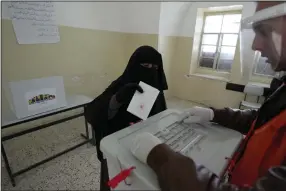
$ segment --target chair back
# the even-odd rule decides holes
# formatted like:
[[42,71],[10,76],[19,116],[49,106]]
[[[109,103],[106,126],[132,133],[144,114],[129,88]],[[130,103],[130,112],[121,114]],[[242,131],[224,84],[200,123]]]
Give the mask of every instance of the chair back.
[[249,95],[258,96],[262,96],[264,92],[264,88],[260,86],[258,86],[251,84],[247,84],[244,89],[244,93]]

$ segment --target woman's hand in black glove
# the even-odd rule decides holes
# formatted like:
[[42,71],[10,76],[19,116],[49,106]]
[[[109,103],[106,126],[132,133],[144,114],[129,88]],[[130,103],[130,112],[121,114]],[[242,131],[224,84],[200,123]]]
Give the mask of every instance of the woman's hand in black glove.
[[145,92],[143,90],[138,84],[134,83],[129,83],[125,85],[116,93],[116,101],[120,103],[129,103],[131,101],[132,97],[134,94],[136,90],[140,92],[141,93]]

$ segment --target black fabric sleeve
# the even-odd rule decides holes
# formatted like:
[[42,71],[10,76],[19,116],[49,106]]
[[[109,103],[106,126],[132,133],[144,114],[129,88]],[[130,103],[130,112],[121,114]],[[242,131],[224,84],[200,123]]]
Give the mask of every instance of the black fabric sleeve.
[[211,108],[214,112],[214,117],[213,122],[217,123],[221,125],[238,131],[242,133],[243,134],[245,134],[250,130],[252,122],[254,121],[257,116],[257,111],[255,110],[245,109],[247,110],[241,110],[228,108],[220,109]]

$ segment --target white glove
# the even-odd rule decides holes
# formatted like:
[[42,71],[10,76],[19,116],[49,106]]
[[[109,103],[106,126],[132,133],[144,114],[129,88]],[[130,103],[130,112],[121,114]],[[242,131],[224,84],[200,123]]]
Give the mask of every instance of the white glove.
[[214,111],[212,109],[208,108],[197,107],[193,107],[183,113],[183,115],[185,119],[183,120],[185,124],[186,123],[200,123],[209,121],[213,120],[214,116]]
[[162,143],[160,139],[149,133],[145,132],[144,133],[138,134],[133,141],[133,143],[130,150],[131,150],[132,154],[139,160],[144,163],[147,164],[147,158],[151,150],[156,146]]

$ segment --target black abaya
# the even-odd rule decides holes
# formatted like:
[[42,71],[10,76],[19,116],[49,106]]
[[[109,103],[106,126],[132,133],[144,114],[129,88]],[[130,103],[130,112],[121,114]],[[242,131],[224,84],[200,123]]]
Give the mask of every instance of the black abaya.
[[[166,79],[165,74],[163,68],[163,64],[161,54],[157,50],[152,47],[148,46],[141,46],[133,53],[123,74],[116,80],[99,96],[92,101],[87,107],[85,111],[85,116],[87,120],[92,126],[95,132],[96,139],[96,143],[98,154],[99,159],[102,159],[101,153],[99,150],[99,144],[101,139],[106,136],[124,128],[129,126],[130,123],[139,121],[140,119],[127,111],[128,103],[122,105],[116,114],[112,119],[108,119],[108,114],[109,104],[112,96],[116,94],[118,90],[126,84],[131,83],[135,83],[139,84],[140,80],[160,90],[160,92],[150,112],[149,117],[161,112],[167,109],[163,90],[167,90],[168,88]],[[151,68],[146,68],[141,65],[143,63],[150,63],[154,65],[157,65],[157,69]]]

